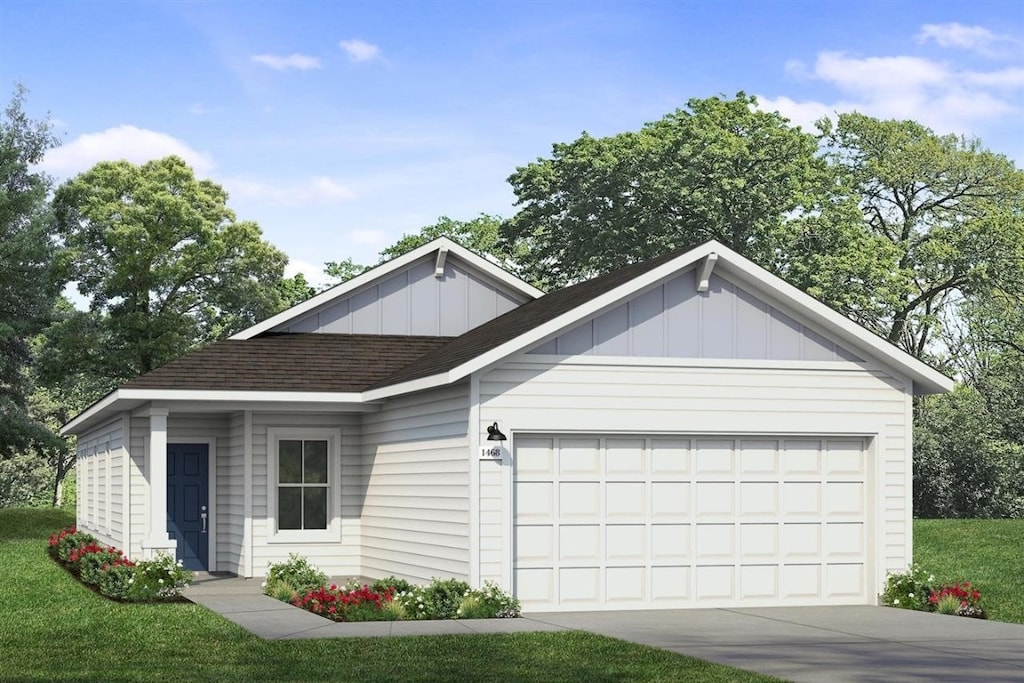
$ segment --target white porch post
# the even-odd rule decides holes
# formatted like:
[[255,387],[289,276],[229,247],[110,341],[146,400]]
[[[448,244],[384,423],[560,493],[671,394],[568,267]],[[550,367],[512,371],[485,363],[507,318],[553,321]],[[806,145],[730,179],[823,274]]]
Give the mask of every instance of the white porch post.
[[142,545],[146,557],[151,558],[160,550],[174,556],[177,542],[169,537],[167,531],[167,417],[169,411],[165,408],[149,408],[148,413],[150,425],[149,452],[149,528]]

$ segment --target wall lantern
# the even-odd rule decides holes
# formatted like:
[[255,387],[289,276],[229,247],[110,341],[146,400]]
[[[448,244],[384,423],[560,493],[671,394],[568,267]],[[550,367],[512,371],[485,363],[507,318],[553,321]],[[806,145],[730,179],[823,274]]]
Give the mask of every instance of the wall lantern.
[[499,430],[497,422],[494,422],[492,425],[487,427],[488,436],[487,439],[489,441],[504,441],[508,438]]

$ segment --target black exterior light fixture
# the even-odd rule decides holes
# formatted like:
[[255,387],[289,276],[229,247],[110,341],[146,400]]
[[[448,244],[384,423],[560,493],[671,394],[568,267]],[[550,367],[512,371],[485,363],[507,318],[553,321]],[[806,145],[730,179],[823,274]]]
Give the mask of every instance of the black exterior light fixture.
[[498,427],[497,421],[492,424],[493,425],[487,427],[488,436],[487,439],[489,441],[506,441],[507,437],[502,433]]

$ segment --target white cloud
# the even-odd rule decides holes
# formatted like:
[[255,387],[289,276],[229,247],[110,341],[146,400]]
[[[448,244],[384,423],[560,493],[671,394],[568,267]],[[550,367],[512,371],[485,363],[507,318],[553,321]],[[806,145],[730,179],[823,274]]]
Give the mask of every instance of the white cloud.
[[321,63],[319,59],[311,56],[296,53],[288,56],[284,56],[269,54],[254,55],[249,58],[252,62],[264,65],[278,71],[303,70],[317,69],[321,68]]
[[349,239],[355,244],[361,246],[368,246],[376,248],[382,248],[388,244],[389,238],[388,233],[382,230],[354,230],[348,233]]
[[1015,67],[989,71],[971,71],[943,62],[912,56],[856,56],[841,52],[826,51],[819,53],[812,67],[792,60],[785,64],[786,73],[797,80],[822,82],[838,91],[834,101],[805,100],[799,101],[786,97],[760,97],[761,109],[778,111],[803,127],[822,116],[854,110],[877,117],[916,120],[942,133],[952,132],[967,133],[976,130],[977,123],[1001,119],[1020,111],[1024,104],[1014,91],[1024,86],[1024,69]]
[[1013,41],[1007,36],[999,35],[981,26],[966,26],[956,22],[942,24],[926,24],[922,26],[917,38],[918,43],[933,41],[941,47],[965,49],[985,55],[994,55],[998,50],[999,44]]
[[319,289],[330,281],[324,272],[323,268],[323,264],[314,264],[306,260],[290,258],[285,267],[284,273],[285,277],[293,277],[299,273],[303,274],[308,283],[316,289]]
[[359,39],[341,40],[338,45],[348,56],[351,61],[358,62],[370,61],[379,57],[381,52],[379,47],[375,45]]
[[314,177],[299,185],[287,185],[242,179],[227,179],[223,183],[233,197],[245,198],[271,204],[284,205],[318,203],[334,203],[354,199],[357,195],[351,188],[329,177]]
[[180,156],[200,175],[205,175],[215,166],[212,158],[207,154],[194,150],[185,143],[167,134],[128,125],[122,125],[97,133],[83,134],[71,142],[48,152],[40,166],[43,170],[57,175],[68,176],[87,170],[100,161],[125,160],[138,164],[172,155]]

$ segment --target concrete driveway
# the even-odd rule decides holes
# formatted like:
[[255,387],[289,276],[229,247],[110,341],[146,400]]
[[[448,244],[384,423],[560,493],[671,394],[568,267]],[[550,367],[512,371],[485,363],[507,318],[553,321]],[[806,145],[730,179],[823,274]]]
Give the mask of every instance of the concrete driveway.
[[848,607],[821,607],[549,613],[529,613],[525,617],[549,625],[588,631],[795,681],[862,682],[935,681],[1024,683],[1024,625],[1001,623],[882,607],[852,606]]

